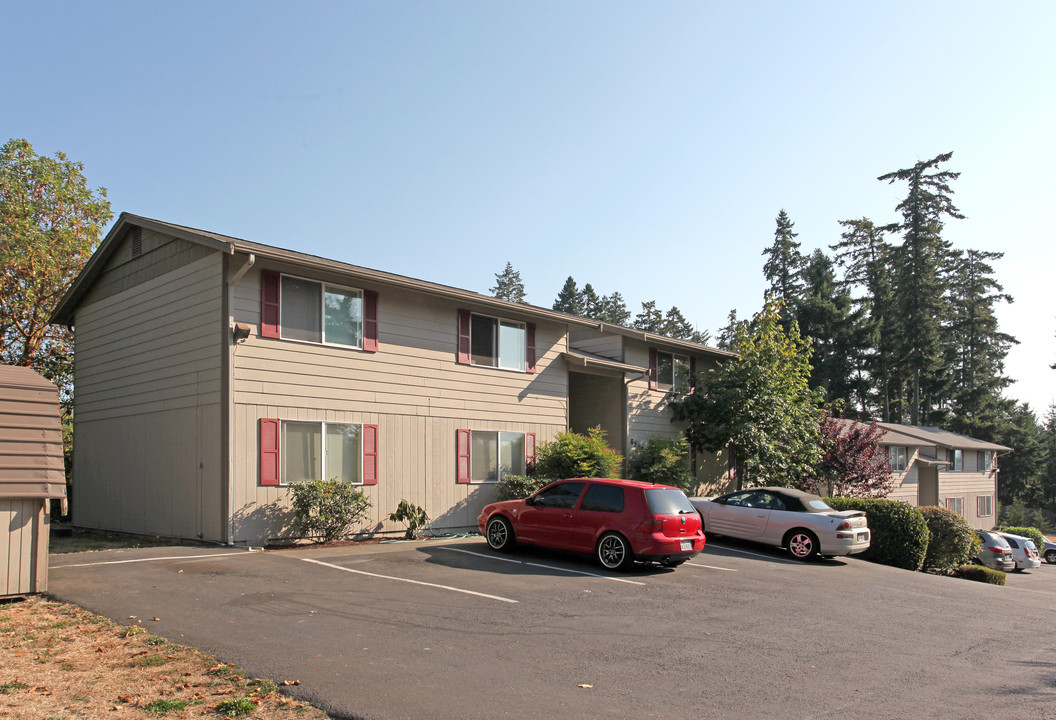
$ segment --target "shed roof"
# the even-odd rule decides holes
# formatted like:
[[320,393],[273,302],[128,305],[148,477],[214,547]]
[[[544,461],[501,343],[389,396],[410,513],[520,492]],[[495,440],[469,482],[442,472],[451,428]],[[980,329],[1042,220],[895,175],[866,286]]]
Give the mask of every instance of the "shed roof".
[[98,276],[130,227],[140,227],[169,235],[231,255],[238,253],[344,275],[364,281],[440,296],[500,311],[592,329],[638,339],[660,347],[716,357],[737,357],[734,353],[703,345],[523,303],[515,303],[463,289],[354,265],[307,254],[131,214],[123,212],[52,314],[50,322],[73,325],[75,310]]
[[64,498],[66,494],[60,414],[57,387],[28,367],[0,366],[0,497]]

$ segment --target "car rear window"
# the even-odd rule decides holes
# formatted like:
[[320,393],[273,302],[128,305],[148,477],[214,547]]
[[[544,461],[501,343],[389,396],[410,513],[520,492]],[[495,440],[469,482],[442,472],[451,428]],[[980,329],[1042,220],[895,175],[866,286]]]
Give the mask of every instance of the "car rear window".
[[650,511],[655,515],[674,515],[697,512],[686,496],[681,490],[674,488],[646,488],[645,495]]
[[622,512],[625,506],[624,488],[601,484],[592,484],[588,489],[581,503],[580,509],[582,510],[617,513]]

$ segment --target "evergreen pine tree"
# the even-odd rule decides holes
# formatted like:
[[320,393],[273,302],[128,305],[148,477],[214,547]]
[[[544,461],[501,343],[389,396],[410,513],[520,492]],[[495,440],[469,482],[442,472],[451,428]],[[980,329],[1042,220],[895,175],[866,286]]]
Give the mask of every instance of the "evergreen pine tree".
[[640,313],[635,317],[633,327],[637,329],[652,333],[663,334],[664,328],[664,320],[663,315],[656,307],[655,301],[641,302],[642,309]]
[[582,304],[582,316],[589,318],[598,319],[602,311],[601,299],[596,292],[590,283],[586,283],[580,293],[580,297]]
[[769,284],[766,296],[780,301],[784,304],[782,312],[782,325],[787,332],[797,315],[797,308],[802,292],[801,274],[805,261],[799,250],[801,244],[794,239],[799,235],[793,231],[794,224],[783,208],[777,217],[773,244],[762,252],[768,257],[764,267],[764,275]]
[[583,299],[575,281],[570,275],[565,282],[552,307],[553,310],[582,316],[583,312]]
[[695,331],[691,323],[686,319],[678,308],[674,306],[667,311],[664,317],[662,334],[676,339],[691,340],[694,336]]
[[627,326],[631,319],[631,315],[622,296],[619,292],[614,292],[609,295],[603,296],[601,300],[601,311],[597,319],[613,324],[623,326]]
[[514,270],[511,263],[507,262],[504,271],[495,275],[496,281],[496,285],[490,289],[494,297],[512,302],[521,303],[525,303],[525,292],[523,283],[519,272]]

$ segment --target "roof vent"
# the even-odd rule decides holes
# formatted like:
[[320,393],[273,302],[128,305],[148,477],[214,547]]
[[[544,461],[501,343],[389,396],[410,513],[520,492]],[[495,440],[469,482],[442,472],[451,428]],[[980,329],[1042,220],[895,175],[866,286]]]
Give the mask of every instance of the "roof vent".
[[142,253],[142,232],[140,227],[133,227],[130,232],[131,252],[131,257],[134,258],[140,257]]

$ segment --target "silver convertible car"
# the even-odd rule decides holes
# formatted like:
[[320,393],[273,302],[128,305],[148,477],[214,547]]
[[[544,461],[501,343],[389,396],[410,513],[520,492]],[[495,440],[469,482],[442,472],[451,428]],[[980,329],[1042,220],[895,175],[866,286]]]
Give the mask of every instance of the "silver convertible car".
[[819,496],[788,488],[757,487],[710,498],[690,498],[691,502],[702,516],[705,534],[727,536],[786,548],[796,559],[808,559],[818,556],[839,556],[862,552],[870,547],[870,533],[864,511],[835,511]]

